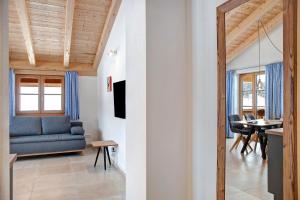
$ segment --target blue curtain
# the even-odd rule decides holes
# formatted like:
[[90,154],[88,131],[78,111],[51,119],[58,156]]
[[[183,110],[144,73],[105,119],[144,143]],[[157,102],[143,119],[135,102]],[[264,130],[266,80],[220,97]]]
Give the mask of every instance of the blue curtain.
[[266,93],[265,104],[266,109],[265,114],[266,119],[274,119],[283,117],[283,63],[281,63],[283,62],[266,65],[266,84],[265,89]]
[[233,138],[234,136],[234,135],[230,130],[228,118],[228,116],[234,114],[234,85],[235,71],[233,70],[226,72],[226,137],[229,138]]
[[15,117],[15,74],[13,69],[10,69],[9,72],[9,114],[10,120],[14,115]]
[[76,72],[66,72],[65,77],[65,115],[70,117],[71,120],[77,120],[80,118],[79,107],[78,87],[78,73]]

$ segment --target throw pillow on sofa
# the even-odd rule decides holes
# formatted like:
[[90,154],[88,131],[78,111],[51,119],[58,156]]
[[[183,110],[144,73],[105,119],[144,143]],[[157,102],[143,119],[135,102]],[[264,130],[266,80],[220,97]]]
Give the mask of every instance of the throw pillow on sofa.
[[71,130],[71,134],[74,135],[84,135],[85,132],[83,128],[79,126],[75,126],[77,127],[72,127]]

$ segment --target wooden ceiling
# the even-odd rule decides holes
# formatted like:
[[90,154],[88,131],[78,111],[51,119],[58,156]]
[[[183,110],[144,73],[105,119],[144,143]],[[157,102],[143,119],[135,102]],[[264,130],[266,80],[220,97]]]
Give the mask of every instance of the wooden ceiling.
[[10,67],[20,70],[35,71],[77,71],[82,75],[96,75],[104,50],[106,44],[116,16],[122,0],[9,0],[9,49]]
[[[258,20],[261,20],[265,28],[268,33],[273,30],[283,22],[283,0],[250,0],[250,1],[235,9],[227,13],[226,14],[226,41],[227,63],[229,63],[257,41],[258,39]],[[261,38],[265,37],[265,33],[263,32],[263,28],[261,28],[260,31]]]

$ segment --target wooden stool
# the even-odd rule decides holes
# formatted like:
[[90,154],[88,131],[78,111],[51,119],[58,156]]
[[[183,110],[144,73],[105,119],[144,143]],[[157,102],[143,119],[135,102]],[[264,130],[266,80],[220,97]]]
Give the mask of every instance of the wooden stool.
[[111,147],[116,147],[119,145],[116,142],[112,141],[95,141],[91,143],[93,148],[98,148],[98,150],[96,158],[94,165],[95,168],[97,163],[98,157],[102,146],[104,149],[103,151],[104,155],[104,168],[106,171],[106,155],[107,155],[109,162],[109,163],[111,167],[111,163],[108,147],[113,146]]

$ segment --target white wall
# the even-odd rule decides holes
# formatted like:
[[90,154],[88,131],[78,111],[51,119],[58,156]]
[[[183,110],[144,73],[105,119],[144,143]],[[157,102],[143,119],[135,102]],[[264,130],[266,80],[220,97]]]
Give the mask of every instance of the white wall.
[[216,199],[216,185],[217,153],[217,46],[216,41],[217,37],[216,30],[216,7],[226,0],[200,0],[191,0],[192,30],[192,45],[193,89],[193,200],[206,199],[212,200]]
[[146,35],[147,41],[146,45],[147,73],[147,156],[147,200],[179,200],[188,199],[189,191],[189,151],[188,139],[190,134],[189,125],[190,116],[189,105],[191,80],[190,67],[188,63],[187,22],[187,0],[147,0],[146,7]]
[[[107,92],[107,77],[112,75],[112,81],[117,82],[126,79],[126,62],[125,58],[126,54],[126,45],[125,22],[125,9],[124,4],[122,4],[117,17],[111,33],[101,62],[98,71],[98,79],[96,84],[98,93],[98,121],[100,134],[102,139],[107,140],[112,140],[116,141],[119,145],[117,152],[113,154],[112,159],[114,159],[116,163],[122,171],[126,173],[126,120],[114,117],[114,105],[113,92]],[[109,56],[108,54],[110,50],[117,50],[117,55],[113,56]]]
[[146,171],[147,167],[146,162],[146,25],[145,27],[146,19],[146,4],[145,0],[122,0],[126,8],[126,77],[127,81],[126,90],[126,115],[127,113],[126,126],[126,200],[146,200]]
[[79,93],[80,115],[80,119],[83,123],[84,126],[87,143],[90,144],[91,142],[99,139],[98,123],[97,106],[98,108],[97,95],[97,77],[87,76],[79,76]]
[[[258,50],[259,46],[257,41],[256,43],[249,47],[245,52],[240,55],[227,65],[227,69],[238,69],[258,66]],[[268,37],[264,37],[261,42],[261,63],[264,65],[278,62],[283,61],[283,55],[276,50],[271,44],[267,38]],[[283,26],[282,24],[278,26],[271,32],[269,34],[270,38],[274,43],[280,50],[283,50]]]
[[[183,1],[179,0],[173,1],[148,1],[145,9],[145,1],[127,0],[126,39],[127,49],[126,56],[127,96],[127,149],[127,191],[126,198],[132,200],[145,200],[147,187],[147,199],[190,199],[189,177],[191,173],[189,156],[192,155],[193,179],[193,199],[216,199],[216,181],[217,117],[216,113],[217,97],[216,25],[216,7],[220,2],[215,1],[197,0]],[[193,153],[190,152],[189,129],[191,125],[189,110],[190,97],[193,97],[193,139]],[[193,76],[189,73],[189,41],[192,45],[192,68]],[[188,28],[190,18],[192,25],[191,41],[188,40],[190,35]],[[146,156],[145,146],[147,145],[147,165],[145,160]],[[147,184],[144,176],[147,171]],[[147,122],[145,108],[147,104]],[[192,88],[193,95],[188,91]],[[148,14],[145,20],[145,10]]]
[[8,157],[9,149],[8,118],[9,114],[8,107],[8,76],[8,21],[8,0],[2,0],[0,3],[0,123],[0,181],[0,200],[9,200],[9,170]]
[[[99,124],[100,129],[112,130],[111,126],[115,126],[114,129],[122,129],[121,121],[113,117],[112,105],[107,102],[112,96],[106,92],[106,77],[111,74],[114,79],[124,79],[123,69],[126,68],[126,103],[127,114],[126,125],[126,199],[135,200],[148,200],[168,199],[177,200],[188,199],[191,174],[189,170],[190,162],[189,158],[190,148],[188,144],[190,121],[189,102],[191,95],[191,69],[188,64],[187,54],[188,50],[187,35],[187,5],[185,0],[170,1],[149,1],[137,0],[123,0],[123,4],[119,15],[115,24],[106,49],[119,49],[118,58],[104,57],[98,71],[99,81]],[[122,14],[122,9],[125,9],[126,40],[124,45],[122,38]],[[126,47],[124,60],[122,60],[123,51],[122,44]],[[113,137],[115,132],[107,132],[107,137]],[[125,59],[126,67],[122,64]]]
[[[189,156],[192,155],[193,199],[216,199],[217,139],[217,80],[216,7],[226,0],[192,0],[186,1],[182,0],[170,1],[147,0],[147,5],[144,0],[124,0],[126,11],[126,74],[127,86],[126,152],[126,198],[132,200],[159,199],[189,199],[189,178],[190,174],[189,161]],[[189,148],[189,138],[190,116],[189,109],[190,97],[192,97],[192,154]],[[191,69],[189,67],[189,41],[191,45],[192,58]],[[188,29],[189,20],[191,20],[191,33]],[[192,93],[189,93],[189,88],[192,88]],[[191,41],[187,40],[191,34]]]

